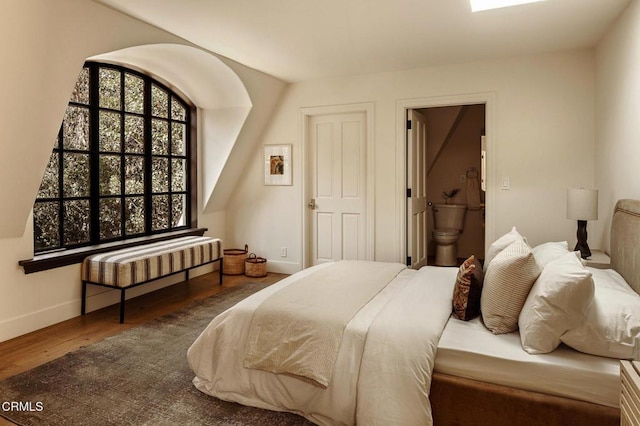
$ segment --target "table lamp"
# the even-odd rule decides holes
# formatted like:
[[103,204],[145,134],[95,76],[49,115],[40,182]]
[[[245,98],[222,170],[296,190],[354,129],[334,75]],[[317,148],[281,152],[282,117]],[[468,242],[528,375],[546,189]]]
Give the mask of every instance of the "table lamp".
[[598,190],[568,188],[567,191],[567,219],[577,220],[577,243],[574,250],[577,251],[579,250],[583,259],[585,259],[592,255],[587,243],[587,220],[598,220]]

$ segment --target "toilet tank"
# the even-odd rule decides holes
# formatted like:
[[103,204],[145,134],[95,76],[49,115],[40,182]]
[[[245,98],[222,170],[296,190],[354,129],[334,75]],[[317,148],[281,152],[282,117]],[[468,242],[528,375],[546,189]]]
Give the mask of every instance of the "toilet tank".
[[464,223],[467,207],[466,205],[452,204],[433,204],[434,224],[435,229],[441,229],[450,228],[462,231]]

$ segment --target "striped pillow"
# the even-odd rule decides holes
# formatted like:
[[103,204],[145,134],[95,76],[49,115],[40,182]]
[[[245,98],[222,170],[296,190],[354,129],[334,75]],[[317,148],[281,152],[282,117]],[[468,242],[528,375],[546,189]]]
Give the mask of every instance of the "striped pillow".
[[541,271],[531,249],[521,237],[512,243],[497,255],[491,262],[485,274],[484,284],[481,299],[481,305],[482,317],[486,327],[495,334],[508,333],[517,330],[519,316],[526,299],[530,290]]
[[503,235],[491,244],[487,251],[485,255],[483,271],[486,273],[488,266],[493,259],[503,250],[515,241],[519,239],[524,239],[526,243],[526,239],[518,233],[515,226],[513,226],[511,231]]

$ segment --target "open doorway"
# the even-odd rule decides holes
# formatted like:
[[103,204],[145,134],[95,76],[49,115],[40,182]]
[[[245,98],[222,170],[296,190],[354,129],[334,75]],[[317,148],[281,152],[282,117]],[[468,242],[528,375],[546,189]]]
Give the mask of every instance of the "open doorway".
[[[454,266],[473,254],[480,259],[484,258],[486,226],[486,181],[482,181],[486,170],[483,154],[486,150],[485,142],[486,116],[486,103],[468,104],[413,108],[407,108],[406,181],[407,185],[406,222],[407,235],[406,240],[407,264],[417,268],[425,265]],[[438,218],[437,229],[433,216]]]

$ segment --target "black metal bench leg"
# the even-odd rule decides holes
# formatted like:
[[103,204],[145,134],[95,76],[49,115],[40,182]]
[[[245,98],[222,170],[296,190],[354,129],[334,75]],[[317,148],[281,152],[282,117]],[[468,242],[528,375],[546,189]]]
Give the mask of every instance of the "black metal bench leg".
[[82,293],[81,310],[81,314],[84,315],[85,315],[86,311],[86,301],[87,285],[86,281],[83,281],[82,284]]
[[125,307],[125,288],[121,289],[120,311],[120,322],[121,324],[124,323]]
[[220,258],[219,273],[219,284],[222,285],[223,277],[223,258]]

